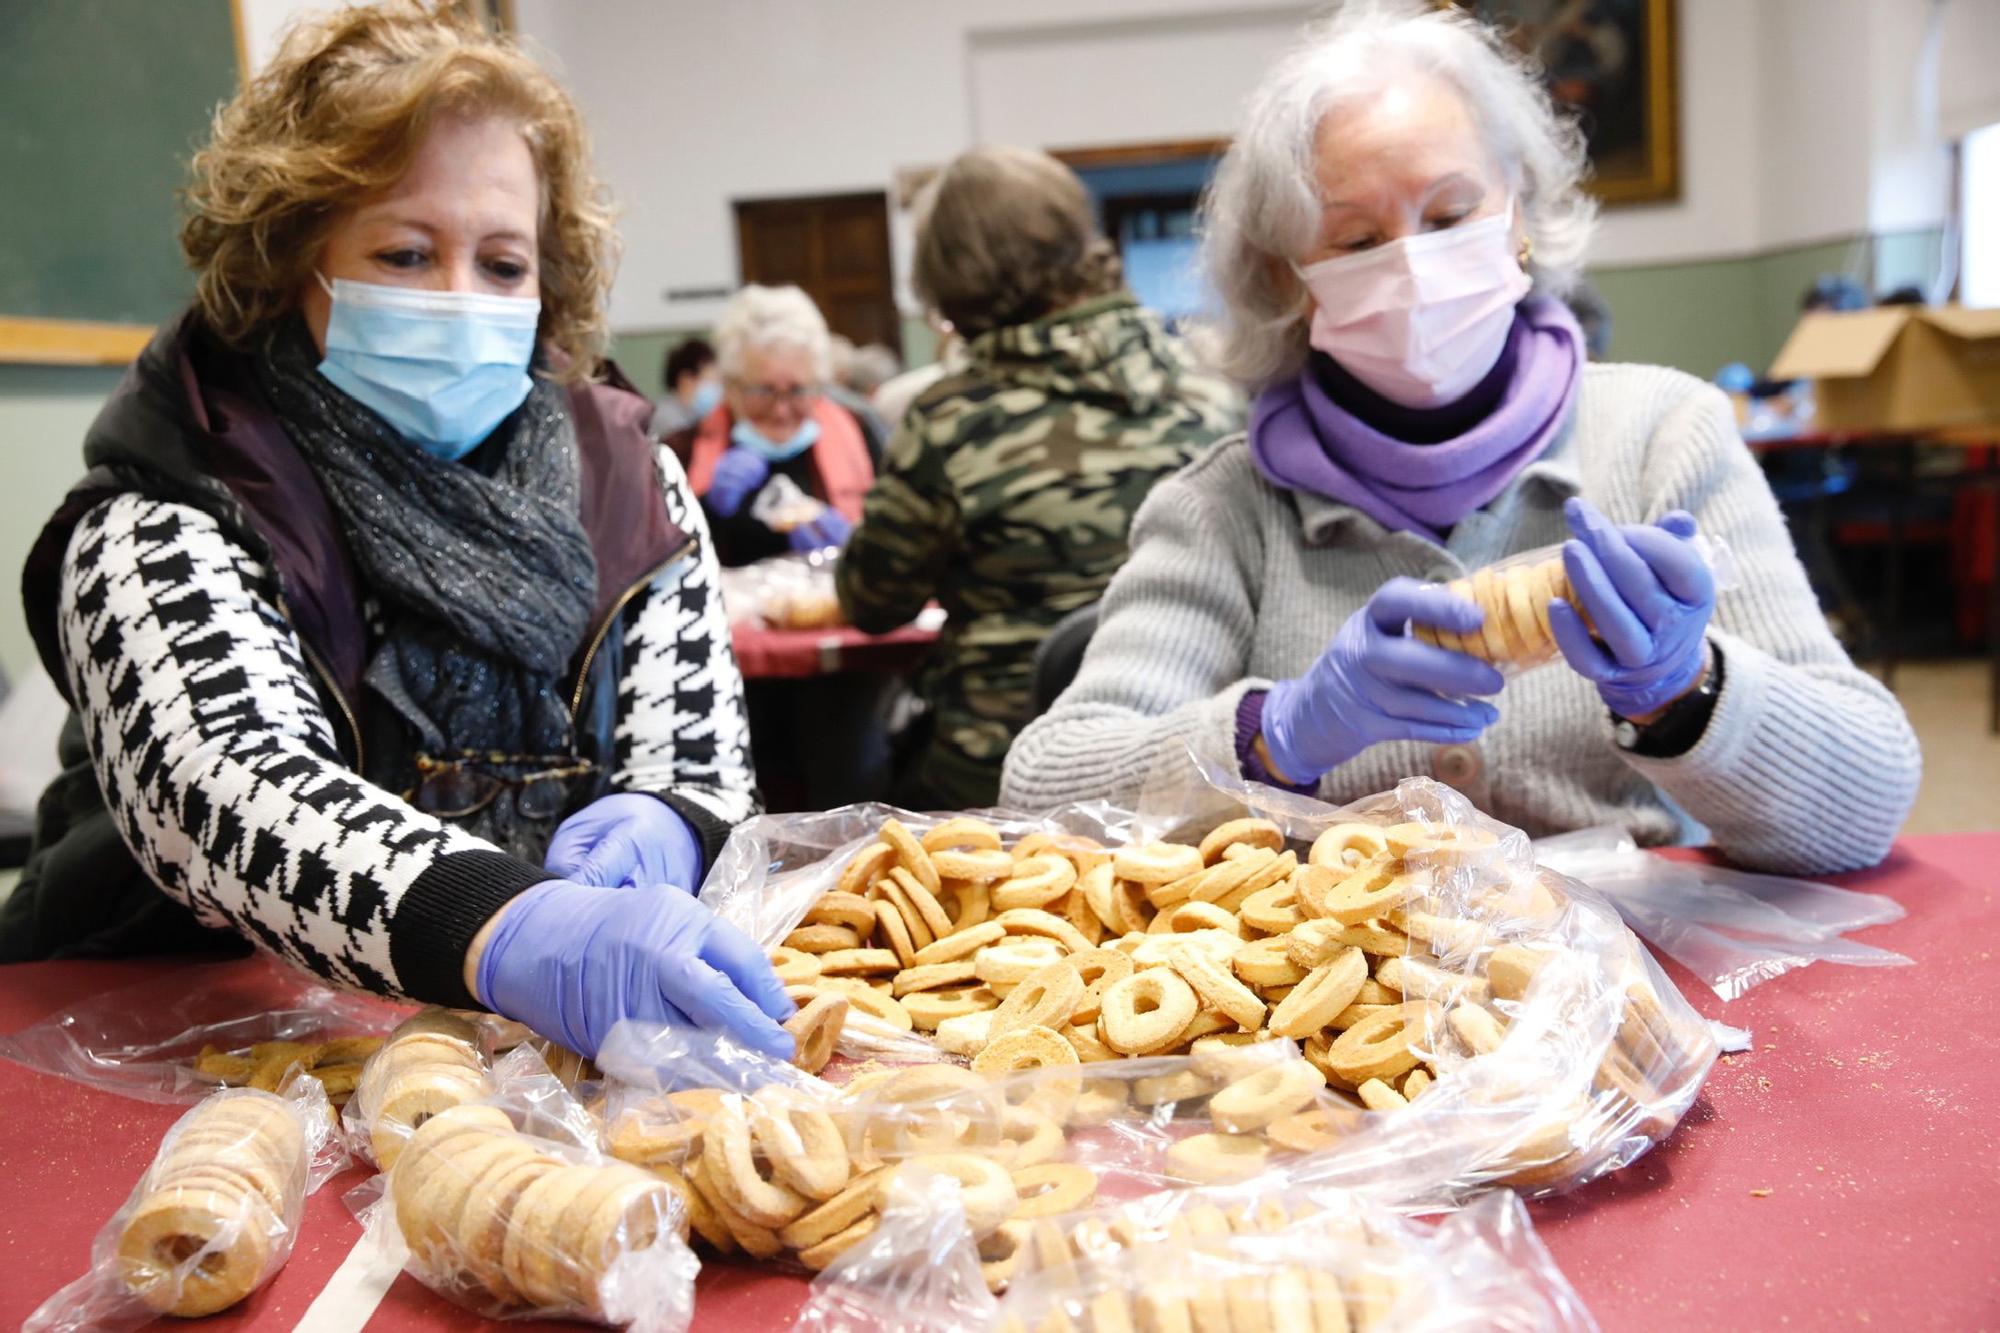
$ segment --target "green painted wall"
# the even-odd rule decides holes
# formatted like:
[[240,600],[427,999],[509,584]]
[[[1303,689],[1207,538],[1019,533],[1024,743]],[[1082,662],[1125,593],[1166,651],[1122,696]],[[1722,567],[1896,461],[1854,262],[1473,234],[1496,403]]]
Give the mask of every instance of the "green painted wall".
[[18,574],[32,541],[65,492],[82,474],[81,449],[83,434],[119,378],[118,369],[43,367],[0,364],[0,665],[11,678],[23,672],[35,658],[18,598]]
[[1869,237],[1861,236],[1781,249],[1749,257],[1687,263],[1593,268],[1589,275],[1614,313],[1611,356],[1616,360],[1670,365],[1707,378],[1728,362],[1742,361],[1760,372],[1772,362],[1796,321],[1802,296],[1821,274],[1853,273],[1870,292],[1881,293],[1912,282],[1929,287],[1944,238],[1936,228]]

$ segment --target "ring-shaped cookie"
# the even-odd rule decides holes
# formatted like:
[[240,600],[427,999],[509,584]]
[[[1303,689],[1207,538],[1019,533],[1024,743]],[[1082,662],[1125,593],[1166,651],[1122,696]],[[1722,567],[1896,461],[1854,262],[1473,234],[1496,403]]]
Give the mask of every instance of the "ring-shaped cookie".
[[1192,987],[1202,1004],[1221,1012],[1240,1027],[1254,1031],[1264,1022],[1267,1007],[1260,998],[1233,975],[1228,964],[1219,962],[1202,948],[1182,947],[1169,951],[1169,967]]
[[947,849],[931,852],[932,858],[943,881],[948,885],[954,882],[975,881],[985,883],[1006,878],[1014,869],[1015,859],[1003,850],[963,850]]
[[942,850],[999,850],[1002,846],[1002,838],[998,831],[987,821],[971,816],[955,816],[942,821],[925,832],[920,841],[923,849],[934,854]]
[[1324,1086],[1324,1078],[1304,1059],[1291,1058],[1270,1064],[1218,1090],[1209,1100],[1208,1113],[1218,1128],[1237,1134],[1260,1130],[1311,1105]]
[[1167,969],[1149,968],[1119,982],[1102,992],[1099,1024],[1107,1044],[1124,1054],[1136,1054],[1156,1049],[1178,1036],[1195,1016],[1199,1006],[1195,992],[1180,976]]
[[781,945],[770,950],[768,956],[775,974],[782,983],[789,985],[810,983],[821,975],[821,964],[817,956]]
[[1367,959],[1359,949],[1350,947],[1308,974],[1284,999],[1270,1017],[1270,1029],[1282,1036],[1302,1039],[1325,1029],[1339,1013],[1351,1003],[1368,977]]
[[823,895],[805,914],[803,921],[809,924],[826,924],[844,926],[863,936],[873,929],[874,919],[871,904],[860,894],[833,890]]
[[1387,852],[1387,843],[1380,828],[1373,824],[1356,822],[1336,824],[1326,829],[1316,838],[1308,855],[1308,862],[1344,871]]
[[983,1238],[1001,1225],[1014,1212],[1019,1200],[1013,1181],[1004,1167],[991,1159],[970,1153],[938,1153],[909,1158],[897,1168],[898,1172],[924,1171],[946,1175],[958,1181],[967,1226],[975,1239]]
[[843,870],[837,885],[837,891],[859,897],[867,887],[885,874],[896,861],[896,850],[884,841],[876,841],[866,846],[856,853]]
[[1067,920],[1046,910],[1033,908],[1015,908],[1001,911],[995,919],[1011,935],[1030,935],[1046,937],[1057,942],[1068,952],[1083,952],[1093,947]]
[[941,878],[933,860],[917,838],[898,820],[892,818],[884,822],[880,832],[881,839],[894,850],[897,863],[914,877],[922,888],[934,895],[940,891]]
[[1327,1048],[1327,1065],[1334,1074],[1357,1086],[1368,1079],[1390,1080],[1412,1069],[1421,1058],[1412,1043],[1427,1039],[1438,1017],[1435,1006],[1422,1002],[1413,1002],[1392,1007],[1366,1018],[1343,1031]]
[[1016,860],[1009,878],[993,883],[990,889],[993,905],[1003,912],[1011,909],[1044,907],[1067,894],[1077,881],[1076,867],[1068,860],[1058,855],[1048,854]]
[[1040,1164],[1018,1166],[1010,1173],[1019,1199],[1013,1217],[1030,1221],[1074,1211],[1087,1206],[1095,1199],[1097,1180],[1095,1172],[1083,1165],[1055,1162],[1045,1162]]
[[769,1162],[777,1179],[815,1202],[831,1198],[845,1188],[850,1174],[850,1160],[844,1137],[831,1116],[796,1093],[779,1085],[770,1085],[753,1094],[746,1109],[754,1141]]
[[831,1059],[851,1006],[850,998],[836,993],[823,993],[816,996],[782,1025],[795,1039],[795,1052],[791,1063],[809,1073],[818,1074]]
[[988,984],[1016,985],[1040,969],[1061,961],[1065,951],[1056,941],[1042,937],[1014,937],[981,949],[974,955],[975,974]]
[[210,1189],[174,1188],[146,1196],[126,1220],[117,1245],[118,1276],[123,1285],[154,1311],[184,1317],[205,1316],[233,1306],[254,1290],[270,1257],[275,1220],[259,1195],[242,1196]]
[[1270,1149],[1261,1137],[1206,1132],[1189,1136],[1171,1145],[1165,1152],[1165,1170],[1178,1178],[1199,1184],[1217,1184],[1243,1180],[1263,1170],[1269,1161]]
[[1284,832],[1276,823],[1262,818],[1246,817],[1228,821],[1218,826],[1201,840],[1198,851],[1205,863],[1212,864],[1222,857],[1228,847],[1241,844],[1265,848],[1274,852],[1282,850],[1285,842]]
[[1022,978],[996,1010],[990,1033],[995,1039],[1017,1028],[1036,1026],[1054,1030],[1067,1025],[1084,993],[1085,985],[1078,972],[1060,959]]
[[1117,878],[1143,885],[1167,884],[1200,871],[1203,867],[1203,856],[1197,848],[1179,844],[1155,841],[1140,845],[1123,847],[1114,854],[1112,862]]
[[710,1118],[704,1137],[702,1160],[710,1180],[726,1204],[754,1224],[766,1228],[777,1228],[797,1218],[808,1207],[808,1198],[777,1178],[767,1179],[758,1169],[748,1111],[740,1098],[730,1098]]

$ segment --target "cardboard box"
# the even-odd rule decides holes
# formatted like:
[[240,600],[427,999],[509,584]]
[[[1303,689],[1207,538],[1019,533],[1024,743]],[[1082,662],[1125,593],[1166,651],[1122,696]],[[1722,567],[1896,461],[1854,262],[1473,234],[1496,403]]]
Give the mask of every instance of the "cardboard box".
[[1809,312],[1800,319],[1771,369],[1771,379],[1814,379],[1817,405],[1814,429],[1901,432],[2000,424],[2000,309],[1891,306],[1851,312]]

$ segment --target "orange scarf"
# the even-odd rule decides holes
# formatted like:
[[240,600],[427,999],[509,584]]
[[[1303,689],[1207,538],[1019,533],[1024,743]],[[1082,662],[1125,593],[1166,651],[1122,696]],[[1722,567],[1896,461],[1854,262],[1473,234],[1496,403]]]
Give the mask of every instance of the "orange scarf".
[[[820,498],[854,524],[860,522],[863,499],[875,478],[865,439],[853,415],[823,396],[816,400],[810,414],[820,427],[820,436],[809,451]],[[689,480],[697,495],[705,497],[712,483],[716,465],[731,446],[730,435],[735,421],[726,404],[715,408],[697,427],[689,463]]]

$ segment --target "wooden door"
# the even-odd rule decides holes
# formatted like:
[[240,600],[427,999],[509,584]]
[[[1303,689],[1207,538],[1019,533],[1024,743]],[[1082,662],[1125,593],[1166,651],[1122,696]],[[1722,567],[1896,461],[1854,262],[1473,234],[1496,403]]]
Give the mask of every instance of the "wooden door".
[[796,284],[816,301],[832,330],[860,345],[879,342],[901,353],[901,320],[894,301],[890,250],[888,199],[884,192],[747,201],[735,203],[742,281],[771,285]]

